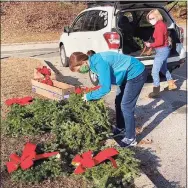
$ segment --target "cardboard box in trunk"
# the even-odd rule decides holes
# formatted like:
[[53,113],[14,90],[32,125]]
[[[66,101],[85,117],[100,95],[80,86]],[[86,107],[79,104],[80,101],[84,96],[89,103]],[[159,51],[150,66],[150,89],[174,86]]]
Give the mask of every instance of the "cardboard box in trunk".
[[71,85],[53,80],[53,84],[55,84],[52,86],[42,83],[35,79],[33,79],[31,80],[32,86],[32,90],[33,92],[54,100],[62,100],[68,97],[68,95],[74,92],[75,91],[75,87]]

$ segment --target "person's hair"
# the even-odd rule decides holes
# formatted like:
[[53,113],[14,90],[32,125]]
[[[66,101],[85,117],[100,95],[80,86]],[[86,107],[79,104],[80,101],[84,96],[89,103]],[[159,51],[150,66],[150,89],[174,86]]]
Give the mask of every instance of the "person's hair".
[[89,60],[87,59],[90,57],[87,57],[89,56],[81,52],[75,52],[71,54],[69,62],[69,67],[71,71],[75,72],[76,70],[75,68],[78,66],[80,66],[85,63],[83,61]]
[[153,17],[155,17],[157,21],[162,20],[163,20],[163,18],[161,14],[158,9],[154,9],[152,10],[147,14],[146,18],[149,23],[149,15],[151,15],[151,14],[155,16]]
[[81,52],[75,52],[71,54],[69,62],[69,66],[70,70],[74,72],[76,71],[76,67],[79,66],[83,65],[85,63],[82,61],[85,61],[89,59],[89,56],[91,56],[95,54],[96,53],[92,50],[90,50],[86,53],[88,54],[85,54]]
[[92,55],[96,54],[96,52],[92,50],[89,50],[87,53],[88,56],[92,56]]

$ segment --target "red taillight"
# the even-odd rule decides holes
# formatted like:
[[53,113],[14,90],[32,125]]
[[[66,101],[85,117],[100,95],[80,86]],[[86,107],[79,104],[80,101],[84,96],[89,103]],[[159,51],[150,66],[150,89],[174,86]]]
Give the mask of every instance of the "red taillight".
[[180,32],[180,42],[183,43],[184,41],[184,29],[181,27],[179,28]]
[[104,37],[108,45],[109,49],[118,49],[120,46],[120,35],[118,33],[114,32],[108,32],[104,34]]

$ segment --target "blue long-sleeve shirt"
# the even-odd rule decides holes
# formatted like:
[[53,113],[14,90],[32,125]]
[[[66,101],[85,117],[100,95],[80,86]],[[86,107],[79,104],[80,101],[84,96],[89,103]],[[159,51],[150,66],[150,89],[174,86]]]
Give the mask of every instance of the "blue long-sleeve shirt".
[[99,83],[101,87],[101,88],[95,91],[93,91],[87,94],[86,95],[87,100],[94,100],[99,99],[111,91],[111,84],[118,85],[122,85],[124,81],[133,79],[139,75],[143,72],[145,68],[144,64],[135,58],[127,55],[121,54],[114,52],[109,51],[107,52],[103,52],[95,54],[89,57],[89,62],[91,71],[98,75]]

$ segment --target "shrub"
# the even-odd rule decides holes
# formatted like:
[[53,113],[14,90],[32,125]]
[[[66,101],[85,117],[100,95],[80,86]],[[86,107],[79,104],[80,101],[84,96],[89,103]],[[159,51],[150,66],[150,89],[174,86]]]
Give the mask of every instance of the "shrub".
[[5,120],[3,123],[4,134],[10,135],[14,137],[17,137],[21,135],[34,135],[43,133],[51,130],[52,125],[51,123],[54,118],[55,115],[58,110],[61,110],[61,107],[58,107],[58,103],[54,101],[45,100],[39,99],[32,101],[34,102],[29,105],[25,106],[21,106],[16,104],[12,106],[11,107],[10,111],[7,116]]
[[141,49],[145,48],[144,47],[144,43],[141,39],[137,37],[133,37],[133,38],[137,44],[140,48]]
[[114,168],[109,160],[94,167],[89,169],[86,169],[86,171],[83,175],[83,176],[86,180],[93,181],[97,188],[121,188],[123,184],[126,188],[129,182],[130,184],[136,176],[137,176],[139,171],[138,166],[139,168],[139,162],[138,160],[134,158],[134,152],[129,149],[127,149],[118,147],[116,148],[120,154],[115,157],[118,168]]
[[[106,140],[110,134],[110,125],[108,116],[108,112],[102,100],[90,102],[85,102],[81,99],[81,95],[74,95],[73,93],[67,101],[58,102],[39,99],[34,101],[31,105],[25,106],[13,105],[4,123],[7,134],[14,136],[33,134],[40,134],[44,132],[49,131],[55,135],[55,138],[48,143],[38,144],[36,151],[37,154],[54,151],[59,151],[61,154],[61,159],[57,159],[55,156],[47,159],[42,159],[34,162],[32,167],[25,171],[20,168],[11,174],[12,179],[15,181],[36,182],[40,182],[45,179],[61,176],[67,176],[73,175],[74,167],[71,162],[75,155],[89,150],[98,151],[106,148],[101,144]],[[86,172],[81,176],[86,180],[94,183],[96,187],[100,188],[115,187],[117,188],[124,184],[130,183],[138,173],[138,160],[134,159],[134,154],[131,150],[122,148],[117,148],[120,154],[115,157],[118,167],[114,169],[110,161],[106,161],[90,169],[86,169]]]
[[[63,175],[62,167],[62,163],[60,159],[59,159],[55,156],[45,159],[42,159],[34,162],[34,165],[30,168],[26,170],[23,170],[20,168],[13,172],[12,172],[11,176],[12,180],[18,182],[18,181],[29,182],[40,182],[48,178],[53,178]],[[48,152],[53,152],[51,151],[57,150],[58,145],[49,143],[46,145],[42,144],[38,145],[36,150],[37,154]]]
[[57,138],[57,142],[60,144],[65,144],[71,149],[82,152],[91,149],[95,150],[101,147],[101,141],[105,140],[109,136],[110,130],[110,125],[108,115],[108,113],[102,100],[90,102],[83,102],[80,95],[72,95],[69,99],[67,104],[65,104],[63,108],[56,117],[56,118],[53,122],[53,131]]

